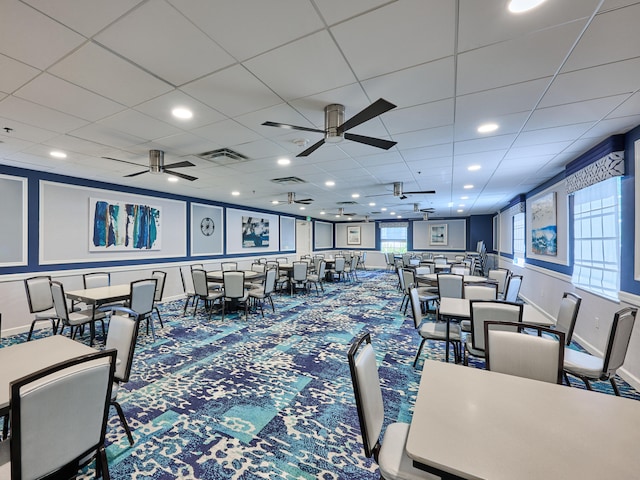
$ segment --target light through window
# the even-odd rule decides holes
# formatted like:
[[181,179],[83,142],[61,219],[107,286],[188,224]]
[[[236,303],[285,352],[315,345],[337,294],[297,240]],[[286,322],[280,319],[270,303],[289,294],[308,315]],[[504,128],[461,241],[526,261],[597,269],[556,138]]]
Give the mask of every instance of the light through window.
[[619,290],[620,234],[620,177],[614,177],[578,191],[574,192],[574,268],[572,282],[578,287],[610,298],[617,299]]
[[519,266],[524,266],[525,262],[525,213],[519,213],[513,216],[513,263]]
[[381,226],[380,230],[381,238],[381,244],[380,248],[383,253],[406,253],[407,249],[407,226],[399,226],[387,227]]

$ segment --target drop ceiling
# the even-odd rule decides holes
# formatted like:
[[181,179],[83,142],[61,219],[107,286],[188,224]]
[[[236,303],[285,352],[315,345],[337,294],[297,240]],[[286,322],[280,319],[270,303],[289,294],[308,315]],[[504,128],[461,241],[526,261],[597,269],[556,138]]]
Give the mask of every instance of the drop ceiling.
[[[276,0],[211,1],[207,0],[56,0],[3,0],[0,19],[0,164],[9,165],[294,214],[332,219],[342,202],[349,202],[348,211],[375,219],[390,218],[392,211],[407,218],[419,218],[413,207],[434,208],[436,216],[465,216],[494,213],[514,198],[561,172],[567,163],[612,134],[624,133],[640,123],[640,29],[640,2],[617,0],[548,0],[530,13],[509,14],[506,0]],[[308,157],[295,157],[323,134],[262,126],[265,120],[323,129],[325,105],[343,103],[347,119],[382,97],[398,107],[352,129],[352,133],[396,141],[396,145],[387,151],[347,140],[322,146]],[[196,166],[177,170],[199,180],[168,183],[168,175],[124,176],[146,168],[150,149],[164,150],[166,163],[189,161]],[[242,161],[213,162],[197,155],[226,148],[248,158]],[[437,190],[434,195],[393,196],[393,182],[403,182],[404,191]],[[181,121],[170,114],[175,106],[192,109],[193,118]],[[493,133],[479,134],[476,127],[489,121],[500,125]],[[315,200],[309,205],[287,204],[287,192],[295,192],[295,198]],[[295,176],[304,183],[273,183],[271,179]],[[65,160],[50,157],[52,149],[66,152]],[[276,163],[283,156],[292,160],[287,166]]]

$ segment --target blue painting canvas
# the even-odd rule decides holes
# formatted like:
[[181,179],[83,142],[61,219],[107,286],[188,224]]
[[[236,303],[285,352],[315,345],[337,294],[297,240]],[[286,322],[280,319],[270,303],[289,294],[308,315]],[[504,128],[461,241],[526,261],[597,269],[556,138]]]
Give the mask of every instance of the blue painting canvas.
[[242,248],[266,247],[269,246],[269,222],[267,219],[243,216],[242,219]]
[[119,250],[160,250],[160,208],[142,204],[127,203],[102,200],[90,199],[90,251]]
[[537,254],[555,256],[557,255],[557,229],[555,192],[551,192],[535,200],[531,203],[532,239],[532,253]]

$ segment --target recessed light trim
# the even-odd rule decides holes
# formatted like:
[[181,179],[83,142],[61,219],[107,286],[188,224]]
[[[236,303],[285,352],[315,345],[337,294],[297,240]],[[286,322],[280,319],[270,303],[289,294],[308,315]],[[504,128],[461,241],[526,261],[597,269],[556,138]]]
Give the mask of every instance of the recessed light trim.
[[360,194],[356,193],[355,193],[350,196],[353,198],[359,198],[360,196]]
[[272,199],[271,204],[276,205],[280,203],[278,200],[273,200]]
[[330,180],[325,182],[325,186],[329,186],[330,187],[335,186],[335,182]]
[[235,196],[239,196],[240,194],[240,192],[238,191],[233,191],[232,190],[231,195]]
[[470,198],[467,196],[464,196],[460,197],[460,200],[467,200]]
[[466,184],[468,185],[464,185],[463,188],[466,189],[473,189],[474,187],[474,185],[470,184]]
[[468,171],[477,171],[481,169],[481,166],[479,165],[471,165],[467,167]]
[[477,128],[477,132],[480,133],[490,133],[496,131],[499,127],[499,125],[495,123],[487,123],[481,125]]
[[278,165],[285,166],[290,164],[291,163],[290,159],[286,158],[281,158],[277,160]]
[[299,208],[300,210],[304,210],[307,208],[303,206],[300,206]]
[[508,10],[513,13],[523,13],[530,10],[535,8],[547,0],[511,0],[508,6]]
[[375,202],[369,202],[369,203],[368,205],[372,207],[376,205]]
[[57,151],[55,150],[50,152],[50,156],[55,157],[53,158],[58,158],[62,159],[67,158],[67,154],[61,151]]
[[172,115],[177,118],[182,119],[190,119],[194,116],[193,115],[192,111],[184,107],[177,107],[172,110]]
[[177,177],[169,175],[167,179],[169,183],[177,183],[179,179]]
[[458,208],[457,213],[462,213],[465,211],[463,209],[459,209]]

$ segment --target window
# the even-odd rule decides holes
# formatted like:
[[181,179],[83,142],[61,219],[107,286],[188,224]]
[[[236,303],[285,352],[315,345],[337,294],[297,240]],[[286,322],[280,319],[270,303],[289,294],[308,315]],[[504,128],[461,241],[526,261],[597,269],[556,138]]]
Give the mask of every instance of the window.
[[620,241],[620,177],[614,177],[578,191],[574,192],[574,268],[572,282],[578,287],[614,299],[618,299],[619,283]]
[[380,248],[383,253],[407,253],[407,225],[400,225],[398,226],[380,226],[381,240],[381,244]]
[[525,262],[524,258],[525,256],[525,213],[519,213],[513,216],[512,232],[513,250],[513,263],[519,266],[524,266]]

